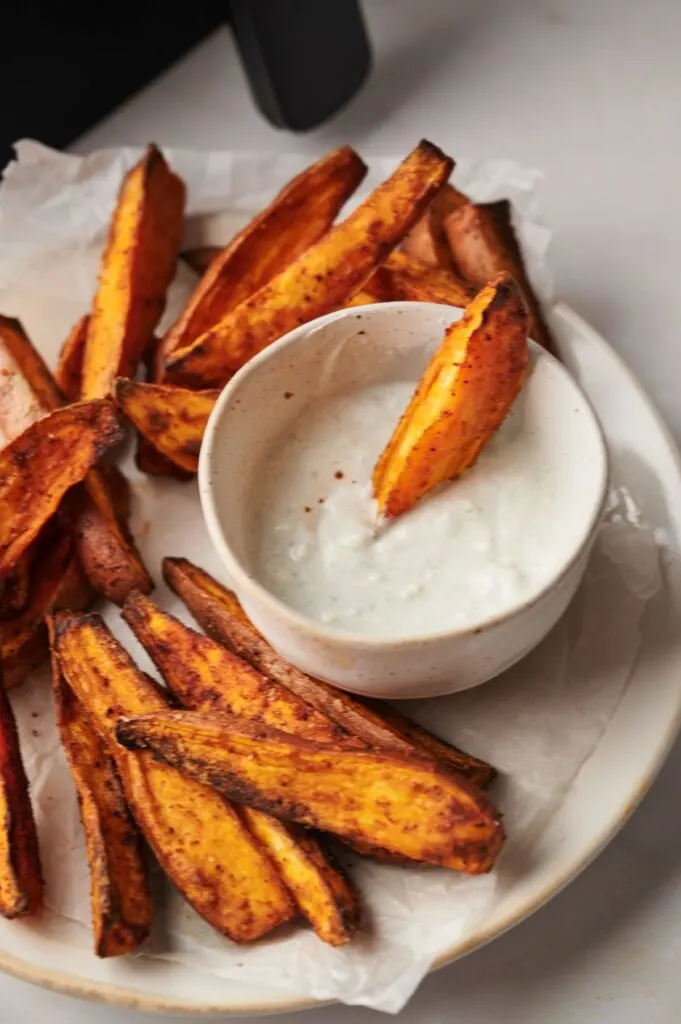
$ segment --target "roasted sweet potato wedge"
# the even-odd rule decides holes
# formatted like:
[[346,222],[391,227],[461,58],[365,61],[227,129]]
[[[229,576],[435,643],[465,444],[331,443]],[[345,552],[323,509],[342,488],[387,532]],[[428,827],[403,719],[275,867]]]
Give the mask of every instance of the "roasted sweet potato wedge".
[[399,251],[393,251],[380,269],[384,275],[384,290],[388,292],[391,300],[419,301],[445,304],[463,307],[469,302],[472,295],[472,289],[450,269],[430,266]]
[[198,284],[180,317],[167,334],[161,347],[159,366],[162,374],[163,361],[171,352],[190,345],[299,257],[328,231],[345,202],[355,190],[366,173],[366,165],[349,146],[344,146],[321,158],[289,182],[268,207],[252,220],[212,262]]
[[56,411],[30,426],[0,452],[0,577],[13,568],[24,551],[56,509],[67,490],[83,479],[100,456],[123,438],[112,404],[103,400],[79,403]]
[[375,268],[401,240],[449,175],[454,162],[431,144],[423,141],[402,163],[397,170],[343,221],[329,230],[324,237],[249,298],[188,346],[172,354],[166,365],[171,381],[198,388],[220,386],[250,358],[291,329],[343,305],[349,296],[360,289]]
[[268,643],[249,620],[234,594],[201,569],[184,558],[164,558],[163,571],[165,582],[184,602],[201,627],[214,639],[224,644],[266,676],[286,687],[322,714],[371,747],[389,750],[408,756],[414,754],[434,756],[481,788],[487,786],[497,773],[492,766],[446,743],[386,705],[367,704],[289,665]]
[[245,819],[252,832],[260,841],[276,865],[291,893],[301,914],[309,921],[318,937],[327,944],[337,947],[346,945],[361,923],[361,909],[358,891],[328,851],[324,849],[320,841],[307,830],[290,822],[283,822],[269,814],[244,805],[243,810]]
[[81,398],[82,372],[85,347],[90,320],[90,316],[86,314],[77,321],[63,345],[60,352],[54,378],[59,389],[68,402],[76,402]]
[[159,150],[151,144],[141,161],[127,174],[121,187],[101,265],[99,280],[88,329],[82,368],[82,396],[89,399],[107,397],[115,377],[133,375],[165,307],[166,292],[174,274],[182,235],[185,194],[184,184],[169,168]]
[[55,609],[64,608],[80,609],[87,606],[92,594],[73,551],[71,537],[60,533],[53,523],[49,523],[29,549],[32,553],[28,586],[29,596],[25,607],[16,615],[0,622],[0,655],[5,688],[9,688],[22,682],[29,673],[41,665],[49,655],[47,632],[43,616]]
[[372,480],[374,494],[382,516],[393,518],[407,511],[434,488],[446,481],[454,479],[470,467],[506,417],[523,383],[528,363],[527,338],[529,319],[519,288],[508,275],[502,275],[484,288],[468,306],[462,319],[451,326],[423,374],[412,399],[375,467]]
[[404,857],[473,874],[490,871],[503,844],[503,831],[497,814],[485,796],[454,773],[425,758],[404,757],[385,751],[340,750],[334,746],[318,744],[230,716],[208,716],[191,712],[166,711],[118,721],[116,736],[126,749],[148,751],[161,762],[173,766],[191,778],[213,786],[228,796],[289,820]]
[[295,914],[294,905],[275,868],[237,811],[212,791],[153,761],[150,756],[128,756],[112,742],[117,718],[168,708],[162,689],[139,670],[97,615],[77,616],[61,614],[54,622],[55,649],[66,681],[87,710],[100,734],[111,747],[131,812],[165,872],[201,916],[220,932],[241,943],[256,939]]
[[43,882],[36,826],[30,799],[28,783],[23,765],[14,715],[3,685],[0,679],[0,914],[8,919],[33,914],[41,908],[43,897]]
[[21,613],[28,603],[30,596],[30,583],[35,541],[25,551],[11,571],[0,580],[0,621],[13,618]]
[[193,473],[197,471],[200,448],[206,424],[219,394],[217,390],[197,392],[168,385],[151,384],[119,378],[115,383],[114,393],[117,404],[136,428],[158,451],[184,470]]
[[[67,495],[61,517],[64,530],[75,537],[79,555],[93,587],[109,599],[119,602],[132,590],[150,591],[154,585],[141,561],[127,529],[127,509],[124,516],[119,507],[125,491],[125,505],[130,506],[126,480],[114,466],[103,466],[89,472],[85,484]],[[11,321],[12,331],[0,336],[0,357],[10,354],[15,370],[2,379],[0,387],[0,424],[10,441],[27,426],[60,407],[62,395],[45,364],[18,322]]]
[[246,661],[211,638],[192,629],[162,609],[146,596],[135,593],[128,598],[122,612],[122,617],[145,648],[171,691],[184,706],[199,710],[210,709],[244,717],[319,742],[358,748],[366,746],[341,727],[284,686],[258,672]]
[[[231,713],[276,726],[287,732],[325,742],[357,747],[366,747],[282,686],[262,676],[248,664],[221,645],[189,628],[142,595],[133,595],[126,603],[122,615],[151,657],[173,694],[184,707],[206,713]],[[304,837],[300,830],[246,807],[244,813],[250,829],[259,839],[275,864],[301,910],[322,940],[334,945],[345,945],[359,921],[359,904],[355,890],[313,837]]]
[[555,344],[545,321],[540,304],[534,292],[526,272],[521,249],[513,228],[510,203],[506,200],[484,204],[465,203],[448,213],[444,221],[449,246],[456,266],[462,277],[478,290],[499,273],[509,273],[520,287],[525,303],[530,314],[530,336],[550,352],[555,352]]
[[405,238],[402,244],[402,250],[408,255],[429,265],[450,271],[454,269],[454,263],[448,241],[444,223],[446,216],[469,202],[468,198],[449,183],[436,195],[426,211]]
[[[33,422],[62,405],[64,398],[45,362],[35,348],[18,320],[0,316],[0,347],[12,360],[16,371],[32,394],[29,399],[30,405],[34,407],[35,411],[32,417],[26,416],[20,419],[21,399],[12,392],[0,401],[0,425],[10,439],[15,437]],[[6,379],[11,372],[8,366],[3,366],[3,375]],[[18,385],[15,380],[9,384],[15,389]],[[4,391],[8,383],[5,379]]]
[[130,953],[148,937],[153,917],[153,906],[140,834],[128,808],[116,764],[82,704],[77,700],[63,677],[57,656],[53,653],[53,687],[56,719],[64,752],[75,784],[84,831],[91,884],[91,906],[95,954],[101,957],[114,957]]
[[137,591],[148,593],[153,589],[153,582],[138,553],[127,526],[116,514],[108,481],[103,473],[96,471],[87,476],[81,488],[66,497],[63,508],[63,516],[69,522],[79,559],[88,578],[97,591],[115,603],[122,604],[129,593]]
[[[182,481],[188,481],[194,477],[195,473],[182,468],[162,453],[138,430],[135,460],[137,468],[145,474],[158,477],[169,477]],[[156,338],[153,346],[148,350],[145,359],[145,371],[144,380],[151,385],[154,381],[155,375],[155,366],[161,341]]]

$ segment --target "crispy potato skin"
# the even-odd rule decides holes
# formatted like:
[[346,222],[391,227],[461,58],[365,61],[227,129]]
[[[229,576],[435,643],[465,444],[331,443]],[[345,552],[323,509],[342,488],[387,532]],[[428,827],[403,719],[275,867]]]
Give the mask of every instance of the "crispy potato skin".
[[90,315],[86,314],[77,321],[63,345],[60,352],[54,378],[57,386],[68,402],[74,403],[81,398],[82,371],[85,347],[90,320]]
[[160,348],[157,379],[162,380],[164,359],[177,349],[187,347],[297,259],[326,233],[344,204],[365,176],[367,168],[358,155],[347,145],[326,155],[291,180],[266,209],[257,216],[211,261],[179,319],[168,332]]
[[168,708],[163,690],[137,668],[97,615],[77,616],[61,614],[54,621],[55,648],[63,674],[113,754],[131,812],[165,872],[201,916],[215,928],[238,943],[255,940],[295,914],[295,907],[274,866],[243,822],[241,815],[213,791],[155,762],[148,756],[130,756],[113,742],[117,718]]
[[86,340],[82,372],[82,395],[86,398],[106,398],[116,375],[131,376],[149,343],[165,305],[167,289],[174,275],[182,235],[185,192],[183,181],[171,172],[159,150],[151,144],[140,162],[126,175],[120,190],[102,263]]
[[0,679],[0,913],[8,919],[36,913],[43,904],[43,882],[36,826],[29,794],[29,788],[22,760],[15,719],[4,687]]
[[449,183],[436,195],[426,211],[405,238],[401,248],[409,256],[434,267],[450,271],[454,270],[454,262],[445,230],[444,221],[448,215],[468,203],[468,198]]
[[484,204],[466,203],[452,211],[445,218],[444,225],[451,253],[460,274],[476,288],[481,288],[499,273],[509,273],[519,285],[530,316],[530,336],[549,351],[555,354],[555,344],[544,318],[541,307],[527,275],[521,250],[512,225],[511,204],[507,199],[492,203]]
[[404,857],[473,874],[490,871],[503,844],[503,831],[495,811],[482,793],[434,761],[413,757],[407,758],[385,751],[339,750],[229,716],[220,717],[188,712],[167,711],[119,721],[115,736],[127,749],[149,751],[158,759],[236,799],[286,819]]
[[445,481],[455,479],[475,462],[484,446],[504,420],[524,381],[528,363],[527,335],[529,319],[519,288],[508,275],[502,275],[484,288],[468,306],[462,319],[451,326],[423,374],[412,399],[375,467],[372,480],[374,494],[383,517],[393,518],[407,511],[432,490]]
[[[65,499],[61,517],[63,529],[75,536],[78,553],[92,586],[109,599],[120,604],[130,590],[150,591],[154,584],[141,561],[126,527],[129,510],[129,492],[127,482],[118,469],[110,465],[90,470],[83,486],[75,488]],[[17,321],[5,321],[4,330],[0,329],[0,344],[11,356],[20,374],[5,379],[0,387],[0,423],[11,441],[28,426],[61,407],[64,398],[39,354]],[[39,646],[44,658],[45,640]]]
[[[211,639],[187,627],[142,595],[133,595],[126,604],[122,616],[148,652],[173,694],[184,707],[206,713],[229,713],[277,727],[284,731],[326,743],[358,747],[366,746],[283,687],[258,673],[247,663]],[[264,846],[294,897],[299,908],[312,924],[320,938],[334,945],[345,945],[359,919],[358,899],[354,888],[326,855],[317,840],[258,811],[245,808],[244,815],[249,828]]]
[[[153,476],[163,476],[182,481],[191,480],[196,474],[182,468],[163,454],[138,430],[135,459],[136,465],[140,472]],[[158,353],[162,341],[156,338],[154,343],[147,351],[145,358],[145,381],[150,384],[154,382],[155,372],[155,364],[159,358]],[[116,388],[116,381],[114,387],[114,396]]]
[[168,385],[151,384],[125,379],[117,379],[113,391],[119,407],[140,433],[162,454],[182,469],[193,474],[197,471],[201,443],[207,422],[219,393],[215,390],[196,392]]
[[113,406],[108,401],[81,402],[58,410],[29,427],[0,452],[0,505],[3,509],[3,516],[0,520],[0,577],[12,568],[43,525],[53,514],[67,490],[84,478],[97,460],[109,449],[121,441],[122,433]]
[[77,553],[87,577],[98,592],[117,604],[122,604],[130,592],[149,593],[153,588],[153,581],[140,558],[125,522],[118,517],[112,502],[111,490],[105,475],[99,470],[88,474],[81,488],[66,496],[63,515],[68,518]]
[[188,346],[172,354],[166,364],[168,380],[198,388],[221,386],[249,359],[286,332],[316,317],[340,307],[355,292],[359,290],[375,268],[401,240],[447,178],[454,162],[430,143],[422,142],[402,163],[395,172],[341,223],[332,227],[320,241]]
[[0,621],[14,618],[22,612],[28,603],[30,595],[31,572],[35,545],[35,541],[26,549],[13,568],[0,582]]
[[279,656],[249,620],[234,594],[188,560],[179,558],[164,558],[163,575],[168,586],[181,598],[201,627],[212,637],[232,650],[262,673],[290,690],[339,726],[371,747],[393,751],[407,756],[429,754],[451,767],[475,784],[487,786],[497,773],[492,766],[438,739],[387,705],[363,702],[296,669]]
[[56,719],[62,744],[76,788],[84,832],[91,883],[91,905],[95,954],[100,957],[113,957],[128,954],[148,937],[153,917],[153,905],[143,854],[140,834],[129,812],[115,762],[83,707],[63,679],[57,656],[53,653],[53,685]]

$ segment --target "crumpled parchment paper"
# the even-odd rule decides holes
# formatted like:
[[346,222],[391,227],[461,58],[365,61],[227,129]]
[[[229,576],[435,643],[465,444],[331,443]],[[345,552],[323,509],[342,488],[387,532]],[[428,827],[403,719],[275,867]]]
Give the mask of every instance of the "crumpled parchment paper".
[[[409,998],[436,957],[474,928],[528,859],[532,841],[561,800],[583,762],[594,749],[625,688],[637,654],[645,605],[661,585],[656,539],[639,520],[630,495],[615,491],[580,593],[553,633],[524,662],[483,687],[447,698],[412,702],[407,710],[426,726],[493,762],[503,773],[493,793],[503,812],[510,842],[494,873],[482,878],[464,878],[451,872],[380,865],[342,853],[363,895],[368,927],[343,951],[321,944],[308,928],[294,928],[246,948],[233,945],[206,926],[167,884],[161,924],[133,967],[149,956],[180,963],[196,971],[301,996],[333,999],[396,1013]],[[93,292],[101,248],[121,175],[139,156],[135,149],[99,152],[85,159],[55,153],[33,142],[23,142],[0,190],[0,312],[19,317],[51,366],[72,323],[87,310]],[[82,951],[89,948],[89,881],[75,793],[54,729],[48,673],[44,670],[13,694],[43,847],[50,934]],[[302,157],[170,151],[166,155],[188,184],[187,246],[224,242],[306,162]],[[220,567],[203,525],[195,485],[145,478],[135,470],[131,453],[123,462],[135,489],[134,528],[144,557],[157,581],[163,555],[186,555],[220,577]],[[530,273],[543,296],[549,299],[551,283],[546,261],[549,232],[537,219],[536,191],[541,175],[506,161],[459,162],[454,182],[478,200],[510,197]],[[144,669],[154,672],[146,656],[112,608],[108,608],[105,618]],[[172,320],[196,278],[181,265],[162,327]],[[173,613],[191,623],[179,602],[160,584],[156,599]],[[393,168],[397,160],[376,160],[361,195]],[[11,949],[11,925],[1,925],[0,948]],[[117,978],[124,984],[125,967],[119,964]]]

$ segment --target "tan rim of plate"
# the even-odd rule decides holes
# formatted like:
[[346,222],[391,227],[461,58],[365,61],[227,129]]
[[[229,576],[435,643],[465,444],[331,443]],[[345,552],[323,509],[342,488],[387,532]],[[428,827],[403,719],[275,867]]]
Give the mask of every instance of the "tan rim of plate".
[[[262,1004],[245,1002],[232,1010],[218,1003],[197,1003],[146,995],[138,991],[97,982],[81,980],[63,972],[39,968],[9,954],[0,953],[0,970],[32,984],[83,999],[151,1013],[189,1014],[193,1016],[232,1016],[269,1015],[331,1005],[335,1000],[290,999]],[[644,777],[632,795],[623,803],[614,819],[605,825],[581,857],[575,859],[559,879],[548,886],[520,910],[509,911],[505,917],[490,927],[481,926],[470,938],[451,947],[434,960],[430,970],[435,971],[487,944],[530,916],[561,891],[593,861],[628,820],[649,789],[668,755],[681,727],[681,700],[676,713],[669,722]],[[564,303],[557,303],[552,312],[574,328],[589,334],[607,349],[609,358],[616,362],[629,379],[630,385],[644,401],[675,460],[679,476],[681,476],[681,456],[667,427],[638,381],[624,362],[603,338]]]

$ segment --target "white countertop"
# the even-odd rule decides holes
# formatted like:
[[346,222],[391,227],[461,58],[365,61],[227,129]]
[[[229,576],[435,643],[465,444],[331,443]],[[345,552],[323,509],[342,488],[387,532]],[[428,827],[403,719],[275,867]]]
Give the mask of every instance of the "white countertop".
[[[681,435],[681,2],[664,0],[364,0],[377,61],[372,79],[345,112],[319,130],[301,137],[275,130],[262,120],[250,100],[228,30],[221,31],[73,147],[79,153],[101,146],[150,141],[183,146],[319,153],[345,141],[366,155],[403,153],[424,135],[455,155],[511,157],[545,171],[544,211],[554,231],[553,261],[558,295],[594,324],[625,357],[659,405],[678,441]],[[681,775],[681,748],[678,744],[656,784],[630,822],[590,869],[537,915],[491,945],[429,978],[399,1018],[406,1024],[677,1024],[681,1006],[681,833],[678,792]],[[139,1024],[147,1017],[117,1008],[89,1006],[0,975],[2,1024]],[[279,1018],[287,1024],[366,1024],[388,1019],[371,1011],[338,1007]]]

